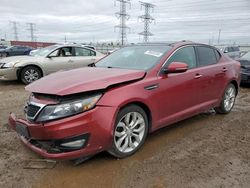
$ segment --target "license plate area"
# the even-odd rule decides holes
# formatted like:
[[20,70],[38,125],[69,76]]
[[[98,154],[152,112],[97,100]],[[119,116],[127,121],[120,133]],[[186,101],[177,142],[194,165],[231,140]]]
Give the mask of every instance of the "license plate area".
[[24,125],[20,123],[16,123],[16,130],[18,134],[27,138],[29,138],[30,137],[29,132],[26,125]]

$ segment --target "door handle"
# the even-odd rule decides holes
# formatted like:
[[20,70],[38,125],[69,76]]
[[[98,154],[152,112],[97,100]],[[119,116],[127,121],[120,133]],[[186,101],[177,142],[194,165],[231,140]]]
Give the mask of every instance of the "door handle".
[[75,61],[71,60],[68,60],[69,63],[73,63]]
[[223,67],[222,72],[226,72],[228,69],[225,67]]
[[197,79],[201,78],[203,76],[200,74],[196,74],[194,78]]
[[96,59],[94,58],[92,58],[91,61],[96,61]]

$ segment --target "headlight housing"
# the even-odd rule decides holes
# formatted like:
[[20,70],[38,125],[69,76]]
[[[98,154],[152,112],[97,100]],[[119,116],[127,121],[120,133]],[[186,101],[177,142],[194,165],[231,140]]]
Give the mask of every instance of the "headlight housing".
[[19,61],[14,61],[12,62],[6,63],[2,65],[2,68],[10,68],[14,67],[18,62],[19,64]]
[[78,114],[91,109],[94,108],[99,99],[101,98],[102,94],[96,94],[98,95],[93,95],[79,100],[67,102],[55,105],[51,105],[45,106],[38,116],[39,117],[35,120],[39,122],[54,120],[57,119],[74,115]]

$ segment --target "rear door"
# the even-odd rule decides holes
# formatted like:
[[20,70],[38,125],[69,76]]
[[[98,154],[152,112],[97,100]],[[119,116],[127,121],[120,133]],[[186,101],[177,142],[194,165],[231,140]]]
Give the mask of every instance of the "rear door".
[[74,63],[73,61],[72,66],[75,68],[79,68],[87,66],[92,63],[94,63],[97,59],[97,55],[96,57],[97,53],[94,50],[82,47],[74,47],[74,58],[73,56]]
[[222,88],[224,88],[226,76],[226,72],[228,69],[227,65],[224,63],[220,63],[221,57],[220,53],[214,48],[213,48],[209,46],[201,45],[195,47],[198,59],[198,70],[201,77],[200,78],[201,81],[200,86],[201,91],[200,102],[205,106],[209,106],[214,104],[217,102],[222,90]]

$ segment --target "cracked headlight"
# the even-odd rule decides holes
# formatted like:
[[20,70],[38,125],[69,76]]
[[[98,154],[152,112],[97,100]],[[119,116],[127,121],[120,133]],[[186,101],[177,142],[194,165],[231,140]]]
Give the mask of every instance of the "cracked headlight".
[[96,104],[102,95],[101,94],[97,94],[99,95],[90,96],[86,98],[79,100],[59,104],[55,105],[49,105],[45,107],[44,108],[39,115],[36,121],[40,121],[38,122],[53,120],[57,119],[74,115],[78,114],[91,109],[95,107]]

